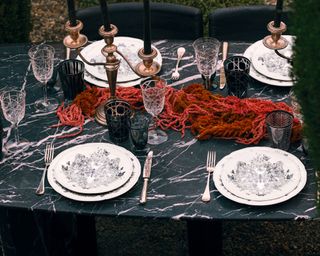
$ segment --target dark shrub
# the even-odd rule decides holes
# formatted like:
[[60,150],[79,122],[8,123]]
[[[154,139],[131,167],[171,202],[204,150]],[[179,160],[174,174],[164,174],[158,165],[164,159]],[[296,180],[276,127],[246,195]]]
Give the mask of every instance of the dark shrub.
[[20,42],[24,42],[29,41],[29,33],[31,30],[31,22],[30,18],[31,14],[31,0],[1,0],[0,3],[0,43]]

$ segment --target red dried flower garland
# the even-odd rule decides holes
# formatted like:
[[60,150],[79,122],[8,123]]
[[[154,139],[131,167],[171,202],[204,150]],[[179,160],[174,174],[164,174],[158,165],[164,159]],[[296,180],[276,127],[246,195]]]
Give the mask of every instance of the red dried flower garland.
[[[265,120],[266,114],[273,110],[280,109],[292,112],[292,108],[283,102],[275,103],[269,100],[253,99],[254,98],[241,99],[232,96],[224,97],[210,92],[204,89],[202,85],[198,84],[193,84],[183,89],[178,90],[171,87],[167,87],[164,111],[159,116],[156,124],[165,130],[170,129],[181,132],[184,137],[185,130],[190,128],[192,133],[200,140],[214,138],[235,139],[238,143],[247,144],[257,144],[266,135]],[[64,108],[63,104],[58,108],[57,113],[60,123],[54,126],[73,126],[81,128],[78,132],[61,136],[62,137],[69,137],[77,135],[82,132],[85,118],[92,118],[95,113],[95,109],[103,102],[109,98],[109,90],[107,89],[88,86],[87,90],[78,95],[70,106]],[[143,101],[140,89],[132,87],[127,88],[117,87],[117,97],[124,100],[128,101],[134,109],[143,109]],[[301,136],[301,126],[298,120],[295,118],[294,123],[292,140],[298,140]]]

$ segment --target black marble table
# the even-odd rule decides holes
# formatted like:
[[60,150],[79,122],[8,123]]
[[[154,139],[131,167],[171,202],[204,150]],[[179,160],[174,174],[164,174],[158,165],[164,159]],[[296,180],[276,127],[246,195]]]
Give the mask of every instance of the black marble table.
[[[33,76],[27,53],[30,45],[22,44],[0,45],[0,91],[14,87],[19,88],[24,87],[27,94],[26,114],[19,127],[21,136],[29,140],[28,146],[5,156],[0,163],[0,209],[2,209],[2,235],[10,238],[10,228],[5,227],[5,220],[9,221],[11,215],[17,214],[17,218],[31,214],[31,219],[40,227],[44,219],[37,216],[79,216],[91,218],[95,216],[102,216],[150,218],[162,218],[187,221],[191,231],[194,223],[199,227],[204,223],[203,228],[210,223],[215,223],[226,220],[284,220],[313,219],[317,217],[316,204],[316,194],[317,190],[315,172],[308,158],[303,152],[300,144],[290,146],[290,152],[297,156],[305,165],[308,173],[307,185],[297,196],[285,202],[270,206],[261,207],[242,205],[223,197],[215,188],[211,181],[211,203],[204,203],[200,200],[205,187],[207,173],[205,167],[207,151],[214,148],[217,152],[217,161],[231,152],[246,146],[227,140],[219,140],[197,141],[188,131],[183,139],[180,133],[169,131],[169,140],[163,144],[151,147],[154,152],[152,171],[148,192],[148,202],[144,205],[139,205],[139,198],[143,182],[142,176],[134,187],[127,193],[117,198],[100,202],[88,203],[74,201],[66,198],[55,192],[46,182],[46,194],[38,197],[35,192],[42,174],[45,143],[51,141],[55,144],[55,155],[74,145],[91,142],[110,142],[106,128],[93,121],[85,123],[83,132],[77,137],[65,139],[56,138],[64,131],[69,131],[71,127],[49,128],[58,121],[55,113],[36,113],[34,107],[34,101],[42,96],[42,89]],[[194,53],[190,41],[162,41],[154,42],[162,54],[163,62],[161,74],[164,78],[170,78],[175,65],[177,48],[182,46],[186,48],[186,53],[181,62],[181,79],[171,83],[171,86],[182,87],[195,82],[203,82],[194,61]],[[256,81],[252,81],[249,91],[249,96],[289,102],[289,94],[290,88],[284,88],[262,84]],[[244,43],[231,43],[229,47],[229,55],[242,54],[250,44]],[[49,89],[49,95],[61,99],[62,95],[58,83],[53,87]],[[65,51],[61,44],[55,44],[56,50],[57,64],[65,55]],[[11,131],[8,122],[3,121],[6,140]],[[130,149],[130,145],[128,141],[120,145]],[[218,89],[216,93],[226,95],[226,88],[222,92]],[[12,236],[5,244],[14,244]],[[138,158],[143,166],[145,157]],[[268,145],[268,141],[264,141],[259,145]]]

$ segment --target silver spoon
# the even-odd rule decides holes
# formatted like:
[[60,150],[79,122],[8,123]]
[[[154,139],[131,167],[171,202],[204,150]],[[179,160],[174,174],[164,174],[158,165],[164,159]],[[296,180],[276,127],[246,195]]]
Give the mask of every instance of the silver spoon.
[[180,61],[182,58],[185,52],[185,48],[183,47],[181,47],[177,49],[177,54],[178,56],[176,66],[171,78],[173,80],[178,80],[180,77],[180,75],[178,71],[178,68]]

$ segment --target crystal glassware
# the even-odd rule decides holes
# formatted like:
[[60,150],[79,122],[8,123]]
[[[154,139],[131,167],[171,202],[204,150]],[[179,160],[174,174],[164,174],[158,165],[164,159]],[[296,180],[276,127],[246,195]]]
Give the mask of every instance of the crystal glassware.
[[278,148],[284,150],[288,150],[290,146],[290,141],[292,129],[293,121],[294,118],[292,114],[286,111],[282,110],[276,110],[267,114],[266,119],[266,124],[269,137],[272,142],[273,146],[273,147]]
[[129,121],[131,114],[130,104],[127,102],[123,100],[117,99],[112,99],[108,101],[107,101],[105,105],[104,106],[105,115],[109,133],[109,139],[115,143],[120,143],[126,141],[129,137]]
[[153,117],[153,125],[152,122],[148,134],[148,143],[154,145],[160,144],[167,141],[168,137],[166,133],[161,130],[156,128],[156,120],[158,115],[160,114],[164,107],[165,97],[166,88],[167,84],[166,80],[162,79],[152,79],[143,81],[141,85],[140,85],[142,93],[143,99],[144,107],[149,114]]
[[[210,77],[215,73],[216,69],[219,51],[220,46],[220,42],[217,39],[209,37],[202,37],[204,38],[199,38],[193,42],[192,46],[193,46],[195,52],[195,56],[198,70],[200,73],[205,79],[205,86],[206,90],[211,88],[211,84]],[[217,85],[214,84],[213,87],[217,89]]]
[[59,67],[58,65],[58,70],[65,101],[66,100],[73,100],[77,95],[83,91],[85,86],[84,83],[84,76],[85,66],[83,62],[79,60],[73,59],[69,59],[60,63]]
[[11,90],[12,91],[7,91],[2,94],[1,101],[1,105],[4,117],[8,121],[12,124],[14,130],[15,138],[14,140],[9,140],[5,146],[9,149],[15,148],[27,142],[25,139],[20,139],[19,135],[18,126],[20,122],[23,118],[25,114],[25,95],[26,97],[25,91]]
[[235,96],[239,98],[243,98],[247,97],[248,89],[250,81],[250,77],[249,74],[251,62],[248,58],[241,56],[235,56],[237,55],[227,58],[224,62],[224,69],[226,78],[226,82],[228,90],[228,95]]
[[55,51],[53,47],[49,45],[45,44],[39,44],[41,45],[36,45],[30,48],[28,52],[31,61],[33,72],[35,77],[39,82],[43,84],[44,95],[43,99],[35,101],[35,106],[37,110],[43,112],[52,111],[56,109],[58,105],[57,99],[47,97],[47,83],[52,76],[53,72],[54,64],[54,57]]
[[144,155],[148,153],[150,149],[146,147],[148,140],[148,133],[149,123],[150,121],[148,116],[144,114],[140,113],[136,113],[130,117],[130,136],[132,144],[132,151],[136,154],[140,155],[140,154]]

